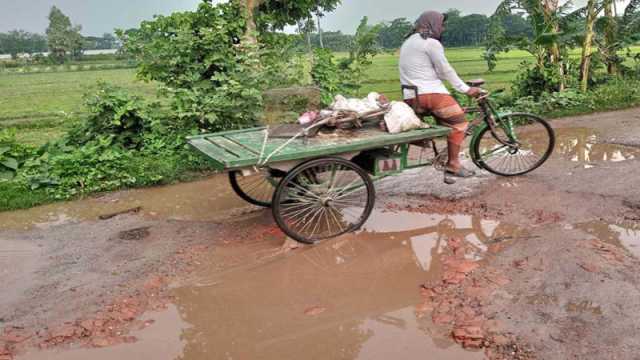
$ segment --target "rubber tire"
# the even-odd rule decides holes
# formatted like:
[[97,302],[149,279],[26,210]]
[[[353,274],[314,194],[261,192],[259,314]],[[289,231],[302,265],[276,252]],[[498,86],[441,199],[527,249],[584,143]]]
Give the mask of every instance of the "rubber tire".
[[481,140],[488,131],[491,137],[494,137],[489,126],[485,126],[474,138],[471,151],[472,159],[475,165],[482,169],[486,170],[495,175],[506,177],[512,177],[525,175],[537,169],[545,163],[553,153],[555,148],[556,140],[555,132],[549,123],[545,120],[533,114],[521,113],[515,113],[504,116],[505,118],[517,116],[522,117],[527,117],[536,122],[540,123],[547,131],[550,138],[549,145],[544,156],[540,160],[539,162],[529,169],[525,171],[513,174],[506,174],[491,168],[480,159],[480,146]]
[[239,171],[233,171],[229,173],[229,180],[232,188],[237,195],[244,200],[249,203],[257,206],[267,208],[271,208],[272,204],[271,202],[266,202],[255,199],[245,193],[238,182],[238,176],[242,176]]
[[[373,210],[375,203],[375,187],[373,181],[367,172],[353,162],[337,157],[329,157],[311,160],[301,164],[292,170],[280,183],[274,195],[272,202],[272,210],[275,221],[281,230],[288,236],[296,241],[306,244],[313,245],[321,241],[336,237],[359,230],[368,220]],[[281,204],[278,200],[287,188],[286,184],[296,177],[300,173],[308,168],[332,163],[337,163],[349,167],[357,173],[364,181],[367,188],[367,203],[362,217],[358,223],[342,232],[329,237],[321,238],[314,241],[297,234],[287,227],[285,222],[280,215]]]

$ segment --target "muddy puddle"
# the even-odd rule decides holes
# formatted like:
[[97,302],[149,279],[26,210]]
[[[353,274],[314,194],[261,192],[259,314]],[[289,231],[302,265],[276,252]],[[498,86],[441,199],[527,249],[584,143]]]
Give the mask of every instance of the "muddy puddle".
[[599,139],[599,135],[593,129],[585,128],[561,128],[556,130],[557,139],[556,154],[570,161],[579,163],[588,164],[600,162],[621,162],[640,158],[640,148],[604,143]]
[[48,227],[72,222],[88,220],[95,220],[102,216],[130,210],[133,212],[137,211],[150,218],[201,221],[211,221],[228,216],[230,211],[247,207],[246,203],[238,198],[233,192],[225,174],[219,174],[205,180],[168,186],[117,192],[98,197],[76,201],[42,206],[26,210],[10,212],[0,212],[0,229],[24,230],[36,227]]
[[[241,266],[219,267],[224,263],[234,263],[234,258],[244,251],[264,252],[279,246],[284,238],[270,239],[268,243],[244,245],[230,244],[217,247],[210,261],[188,283],[172,289],[179,318],[163,322],[164,314],[159,314],[158,321],[141,335],[139,343],[112,348],[47,354],[47,359],[114,358],[131,358],[131,354],[146,354],[142,350],[158,345],[146,335],[152,331],[169,336],[162,344],[166,351],[153,354],[154,359],[404,359],[483,359],[482,352],[467,352],[451,341],[448,331],[434,327],[429,316],[419,319],[414,310],[421,300],[419,286],[431,280],[439,281],[442,273],[441,255],[448,237],[457,236],[464,239],[476,249],[469,257],[482,260],[489,243],[518,238],[523,232],[511,226],[470,216],[376,211],[362,231],[314,246],[272,257],[264,256]],[[23,359],[45,359],[39,353]]]
[[640,224],[631,222],[615,222],[593,221],[591,222],[582,223],[572,226],[583,231],[602,241],[627,249],[631,254],[640,259]]

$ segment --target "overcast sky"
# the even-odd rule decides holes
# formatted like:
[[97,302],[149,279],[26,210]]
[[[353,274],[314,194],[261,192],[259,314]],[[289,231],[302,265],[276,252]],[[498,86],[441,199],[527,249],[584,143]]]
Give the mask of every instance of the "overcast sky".
[[[43,33],[48,25],[47,15],[51,6],[56,5],[71,18],[73,23],[83,25],[83,35],[101,35],[106,32],[112,32],[114,28],[126,28],[137,27],[142,20],[151,19],[154,14],[169,14],[174,11],[195,9],[201,0],[35,0],[0,0],[0,33],[18,28],[33,32]],[[327,30],[341,30],[347,33],[353,33],[361,17],[366,15],[374,22],[403,17],[414,19],[424,10],[431,9],[443,11],[452,8],[458,8],[464,13],[478,13],[491,14],[500,0],[344,0],[341,5],[334,13],[327,15],[322,26]],[[578,3],[587,1],[578,0]]]

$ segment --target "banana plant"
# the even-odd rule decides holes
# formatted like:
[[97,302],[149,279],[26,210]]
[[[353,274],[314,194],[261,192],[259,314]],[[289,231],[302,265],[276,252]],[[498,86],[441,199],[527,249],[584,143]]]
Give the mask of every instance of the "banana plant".
[[[509,50],[514,47],[530,52],[536,59],[537,66],[542,68],[550,64],[557,67],[560,78],[559,90],[563,90],[566,85],[564,61],[565,45],[563,39],[564,31],[562,30],[563,18],[569,13],[573,6],[571,0],[560,5],[559,0],[503,0],[498,6],[495,13],[492,17],[489,37],[485,58],[488,62],[490,69],[494,67],[497,53]],[[504,29],[500,26],[505,15],[525,12],[534,30],[534,35],[532,39],[526,38],[512,38],[505,34]]]
[[640,0],[631,0],[625,8],[622,15],[618,15],[617,4],[621,0],[604,0],[605,6],[605,17],[599,19],[596,23],[594,42],[598,46],[600,54],[602,54],[607,65],[609,74],[613,75],[617,74],[624,59],[619,53],[640,41]]
[[594,30],[595,23],[598,15],[603,9],[606,4],[605,2],[598,2],[598,0],[588,0],[586,12],[585,31],[581,59],[580,72],[581,90],[585,93],[588,89],[588,84],[592,53],[592,46],[595,33]]

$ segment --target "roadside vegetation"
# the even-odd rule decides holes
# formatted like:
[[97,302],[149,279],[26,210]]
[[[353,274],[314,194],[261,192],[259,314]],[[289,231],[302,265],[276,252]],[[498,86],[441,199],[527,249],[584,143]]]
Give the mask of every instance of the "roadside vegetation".
[[[117,55],[83,56],[79,42],[61,41],[48,58],[14,56],[0,64],[0,211],[30,207],[47,202],[70,199],[118,189],[156,185],[190,179],[210,170],[207,161],[187,147],[184,137],[205,132],[245,128],[264,123],[273,100],[264,94],[275,88],[310,87],[320,88],[320,102],[327,105],[336,93],[359,96],[375,90],[393,99],[400,99],[396,49],[412,25],[405,18],[374,25],[363,17],[355,35],[322,32],[320,14],[334,9],[339,0],[299,1],[286,12],[279,11],[279,1],[236,1],[214,5],[204,1],[196,11],[177,13],[142,23],[140,28],[116,32],[121,47]],[[468,47],[448,48],[449,59],[464,79],[485,78],[489,90],[506,89],[495,100],[503,108],[531,112],[550,117],[640,106],[640,38],[640,1],[632,1],[622,14],[615,14],[610,1],[590,1],[585,8],[575,10],[552,5],[553,1],[504,1],[493,17],[451,14],[448,44]],[[78,40],[79,28],[53,9],[48,37]],[[317,103],[294,95],[295,100],[281,100],[293,114]],[[286,25],[298,26],[299,35],[286,35],[279,31]],[[32,34],[15,33],[40,45],[42,39]],[[117,41],[106,35],[92,40],[94,45],[102,41]]]

